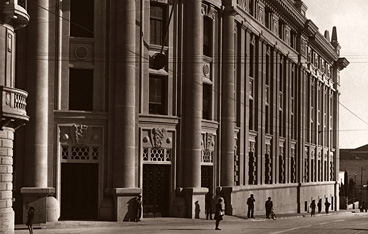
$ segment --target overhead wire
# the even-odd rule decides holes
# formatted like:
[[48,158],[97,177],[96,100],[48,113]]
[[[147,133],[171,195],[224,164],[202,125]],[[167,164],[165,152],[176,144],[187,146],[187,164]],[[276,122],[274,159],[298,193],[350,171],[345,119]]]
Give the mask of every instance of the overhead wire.
[[[74,22],[60,15],[56,14],[50,10],[31,1],[28,3],[33,4],[42,9],[72,24],[84,30],[95,33],[87,28],[86,28],[81,25]],[[335,100],[343,107],[357,118],[364,123],[368,125],[368,122],[363,119],[356,114],[338,100]],[[149,59],[138,53],[132,50],[126,49],[127,50],[136,56],[143,58],[148,63],[150,62]],[[368,129],[349,129],[343,130],[339,129],[338,131],[368,131]],[[234,54],[233,58],[241,59],[250,57],[245,55],[240,57],[238,54]],[[235,59],[234,59],[234,63],[225,63],[219,60],[218,64],[224,65],[225,64],[239,64]],[[224,58],[224,55],[216,55],[212,56],[216,62],[217,61],[216,57],[220,58]],[[181,55],[182,60],[181,63],[185,63],[184,62],[189,59]],[[294,57],[292,56],[283,56],[286,58],[299,58],[299,55]],[[226,97],[235,101],[237,99],[231,96]],[[254,61],[255,63],[264,65],[266,63]],[[245,103],[241,102],[240,104],[249,107],[249,105]],[[362,56],[360,57],[367,56],[368,59],[368,54],[366,55],[352,55],[355,56]],[[220,91],[213,89],[212,88],[212,92],[216,93]],[[258,109],[257,111],[262,113],[260,114],[266,114],[262,112],[264,111]],[[69,61],[69,59],[62,60],[58,59],[58,61]],[[178,59],[175,57],[171,57],[173,61]],[[136,61],[136,63],[144,63],[146,62],[140,61]],[[300,130],[306,130],[302,125]],[[105,62],[105,60],[100,60],[102,61],[97,60],[97,62]],[[105,38],[106,42],[110,42],[109,39]],[[266,61],[262,58],[259,58],[260,61]],[[241,66],[248,63],[244,62],[246,63],[240,63]],[[316,130],[316,132],[323,132],[325,131]],[[203,86],[203,83],[199,83],[197,84]],[[169,72],[175,72],[169,69],[168,69]],[[352,63],[359,63],[357,62],[349,62]],[[331,130],[326,130],[327,133]],[[135,11],[142,11],[139,9]],[[148,11],[151,8],[147,8]],[[309,63],[308,61],[304,63]],[[313,134],[313,130],[308,130],[312,131]],[[93,60],[96,61],[96,59]],[[169,58],[168,61],[169,64]]]

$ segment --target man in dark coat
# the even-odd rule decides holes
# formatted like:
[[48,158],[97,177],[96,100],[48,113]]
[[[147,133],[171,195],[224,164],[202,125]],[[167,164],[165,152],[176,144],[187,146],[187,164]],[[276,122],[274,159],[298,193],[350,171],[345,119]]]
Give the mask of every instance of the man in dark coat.
[[212,211],[213,197],[212,193],[208,192],[205,197],[205,205],[206,215],[206,219],[210,218],[212,221]]
[[135,222],[139,222],[141,217],[141,210],[142,206],[141,195],[138,195],[133,202],[133,218]]
[[325,212],[328,213],[329,213],[329,211],[330,203],[329,203],[327,198],[326,197],[325,208]]
[[273,207],[273,202],[271,201],[271,197],[268,197],[268,200],[265,202],[266,216],[267,219],[270,219],[270,215]]
[[312,202],[310,206],[311,210],[311,217],[315,215],[315,209],[316,207],[315,200],[312,200]]
[[255,200],[253,195],[252,193],[248,199],[247,198],[248,212],[247,217],[250,218],[254,218],[254,206]]
[[321,199],[320,199],[317,204],[318,209],[318,213],[321,213],[322,209],[322,204]]

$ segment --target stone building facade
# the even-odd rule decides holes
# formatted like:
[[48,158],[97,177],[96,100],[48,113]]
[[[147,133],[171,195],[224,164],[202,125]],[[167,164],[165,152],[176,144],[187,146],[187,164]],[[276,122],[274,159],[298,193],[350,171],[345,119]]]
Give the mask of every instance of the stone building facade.
[[17,78],[20,87],[29,92],[28,112],[32,121],[19,131],[15,140],[15,171],[14,206],[17,222],[25,222],[27,208],[32,204],[38,213],[37,222],[44,222],[60,219],[130,220],[131,200],[139,194],[143,196],[143,217],[176,216],[193,218],[204,217],[205,195],[208,191],[225,198],[227,215],[243,215],[246,211],[246,199],[253,193],[256,199],[255,214],[264,214],[264,201],[271,195],[278,213],[307,213],[311,200],[324,198],[331,202],[333,211],[338,209],[338,178],[339,166],[338,129],[339,72],[348,65],[348,61],[340,56],[340,48],[335,27],[330,40],[328,31],[323,36],[315,24],[305,16],[307,8],[300,0],[112,0],[106,1],[78,0],[35,0],[27,5],[31,20],[28,27],[17,35]]
[[28,92],[17,88],[15,65],[16,53],[16,33],[26,26],[29,22],[30,18],[26,8],[26,2],[12,0],[0,2],[0,83],[0,173],[0,233],[10,234],[14,232],[14,224],[15,220],[13,207],[13,191],[14,187],[13,182],[14,150],[14,142],[15,132],[28,122],[29,118],[26,111]]

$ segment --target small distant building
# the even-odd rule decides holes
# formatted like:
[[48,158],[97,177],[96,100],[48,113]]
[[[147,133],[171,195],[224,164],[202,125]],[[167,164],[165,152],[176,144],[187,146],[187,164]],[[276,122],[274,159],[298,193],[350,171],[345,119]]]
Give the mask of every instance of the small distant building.
[[345,170],[348,177],[346,181],[353,181],[355,188],[355,194],[351,195],[357,198],[354,200],[362,200],[362,199],[366,200],[366,190],[368,179],[368,144],[354,149],[340,149],[340,172]]

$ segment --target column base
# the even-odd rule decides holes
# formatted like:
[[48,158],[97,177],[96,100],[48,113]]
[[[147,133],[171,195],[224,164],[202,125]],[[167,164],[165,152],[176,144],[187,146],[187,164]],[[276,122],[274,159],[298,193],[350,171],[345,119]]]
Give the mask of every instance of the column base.
[[34,219],[34,223],[40,223],[53,222],[58,221],[60,214],[60,208],[59,203],[53,195],[55,194],[55,188],[48,188],[26,187],[21,188],[21,193],[23,197],[23,223],[26,223],[28,211],[29,207],[34,207],[35,211]]
[[131,208],[132,201],[136,198],[135,197],[142,193],[140,188],[113,188],[112,190],[112,194],[114,198],[114,207],[115,221],[121,222],[122,221],[134,221],[135,217],[134,216],[134,212]]
[[187,218],[205,218],[205,194],[209,191],[208,188],[196,188],[186,187],[188,188],[184,188],[183,192],[186,202],[187,214]]

